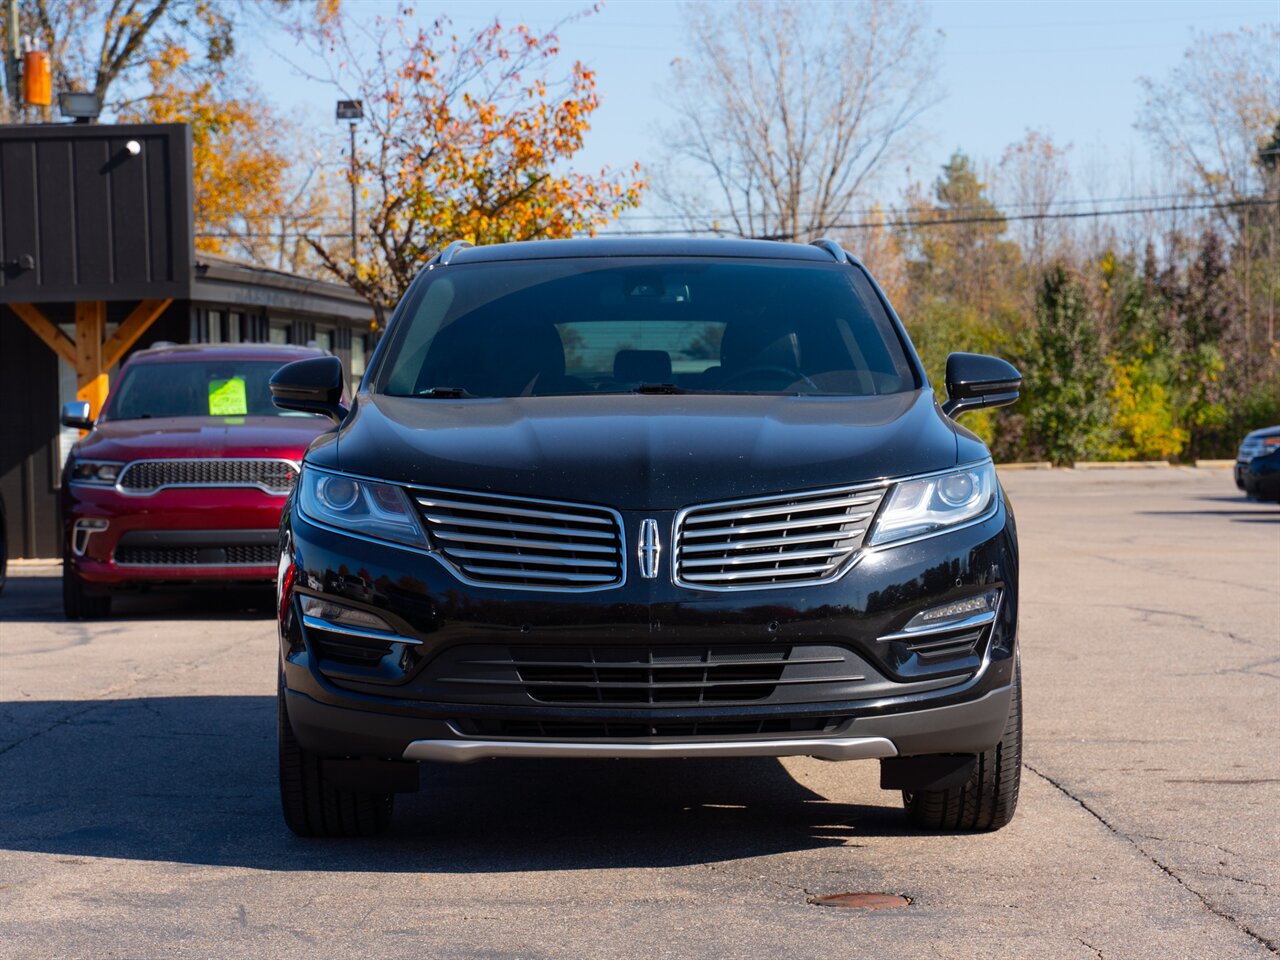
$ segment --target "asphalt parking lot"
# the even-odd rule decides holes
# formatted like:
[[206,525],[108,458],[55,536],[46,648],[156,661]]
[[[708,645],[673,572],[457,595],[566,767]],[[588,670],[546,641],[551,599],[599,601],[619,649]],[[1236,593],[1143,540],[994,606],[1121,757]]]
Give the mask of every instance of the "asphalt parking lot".
[[[274,648],[270,593],[154,595],[121,602],[119,616],[98,624],[62,622],[56,568],[24,568],[0,598],[0,957],[835,957],[1259,957],[1280,953],[1280,507],[1246,502],[1223,469],[1007,472],[1022,544],[1026,750],[1022,800],[1014,824],[996,835],[925,835],[907,828],[896,796],[877,790],[877,766],[808,760],[495,762],[430,770],[420,794],[400,799],[393,834],[370,841],[303,841],[290,836],[279,819],[274,768]],[[909,905],[867,912],[810,905],[811,895],[861,891],[904,895]]]

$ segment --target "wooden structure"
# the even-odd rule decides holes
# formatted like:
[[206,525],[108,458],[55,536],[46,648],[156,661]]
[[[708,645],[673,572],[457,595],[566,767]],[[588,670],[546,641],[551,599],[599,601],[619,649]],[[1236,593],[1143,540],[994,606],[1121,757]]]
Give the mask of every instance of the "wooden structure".
[[[194,253],[190,132],[186,125],[48,125],[0,127],[0,299],[51,349],[76,371],[79,398],[88,401],[95,416],[106,397],[110,370],[174,299],[188,297]],[[45,313],[48,304],[74,304],[75,334],[71,339]],[[107,334],[108,305],[130,303],[128,316],[111,335]]]
[[56,513],[62,463],[75,434],[59,430],[58,406],[73,396],[88,402],[95,418],[107,396],[112,370],[133,351],[157,340],[316,343],[333,351],[356,375],[371,347],[369,306],[347,287],[195,253],[190,135],[185,124],[143,125],[49,124],[0,127],[0,408],[9,411],[0,420],[0,494],[8,510],[9,556],[56,557],[61,547]]

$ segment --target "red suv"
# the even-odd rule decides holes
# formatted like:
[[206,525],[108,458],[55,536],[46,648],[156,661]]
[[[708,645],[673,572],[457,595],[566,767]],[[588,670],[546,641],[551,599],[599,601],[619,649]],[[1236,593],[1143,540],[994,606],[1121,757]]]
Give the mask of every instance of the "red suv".
[[305,448],[329,423],[316,415],[283,412],[272,404],[267,380],[285,362],[323,355],[318,349],[264,344],[159,345],[135,354],[126,364],[96,423],[88,418],[88,403],[66,404],[62,425],[91,431],[73,447],[63,473],[63,608],[69,620],[107,616],[113,591],[125,585],[161,582],[265,581],[275,577],[278,555],[277,534],[282,507],[294,484]]

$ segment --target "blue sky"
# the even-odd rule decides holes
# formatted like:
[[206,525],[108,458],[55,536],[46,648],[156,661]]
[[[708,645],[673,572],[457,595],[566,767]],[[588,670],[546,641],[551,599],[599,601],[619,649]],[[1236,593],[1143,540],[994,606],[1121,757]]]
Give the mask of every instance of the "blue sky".
[[[1031,127],[1051,135],[1058,144],[1070,144],[1076,196],[1100,196],[1149,187],[1160,180],[1160,166],[1132,125],[1143,103],[1136,78],[1165,76],[1176,65],[1197,31],[1219,32],[1280,21],[1280,0],[1129,0],[1010,2],[995,0],[941,0],[927,4],[933,26],[944,34],[937,74],[944,99],[923,118],[930,131],[909,168],[897,170],[891,180],[902,186],[912,179],[930,181],[954,149],[961,148],[979,160],[993,161]],[[603,101],[578,164],[586,170],[658,159],[662,151],[657,133],[666,113],[661,95],[672,59],[685,53],[680,3],[675,0],[608,0],[599,13],[563,27],[560,36],[565,57],[581,59],[597,70]],[[333,90],[300,81],[277,53],[299,58],[288,37],[262,35],[248,49],[261,87],[281,106],[298,112],[309,123],[333,126]],[[523,22],[542,29],[584,8],[585,0],[527,0],[523,2],[420,3],[419,15],[428,20],[447,9],[459,28],[479,27],[496,14],[506,23]],[[395,6],[382,0],[344,0],[348,13],[358,18],[391,11]]]

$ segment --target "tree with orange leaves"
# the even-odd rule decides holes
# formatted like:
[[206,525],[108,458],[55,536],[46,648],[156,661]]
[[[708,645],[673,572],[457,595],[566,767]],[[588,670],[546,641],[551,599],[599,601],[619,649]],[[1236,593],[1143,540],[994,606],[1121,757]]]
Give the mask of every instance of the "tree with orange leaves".
[[[637,166],[623,172],[580,173],[566,165],[581,148],[599,99],[594,72],[577,61],[558,82],[547,78],[560,52],[554,33],[536,35],[523,26],[504,28],[497,21],[469,35],[452,34],[445,18],[428,28],[413,30],[402,20],[380,22],[354,39],[341,20],[317,31],[332,81],[345,96],[364,101],[367,138],[354,167],[364,201],[358,246],[322,235],[309,240],[329,270],[367,298],[381,323],[428,259],[450,241],[464,239],[479,244],[588,234],[638,204],[644,185]],[[360,39],[371,37],[376,50],[360,49]]]
[[244,214],[251,211],[255,220],[280,214],[282,206],[281,182],[290,164],[273,146],[271,110],[248,89],[231,91],[206,71],[189,71],[190,53],[183,47],[172,43],[154,54],[148,64],[149,94],[121,107],[118,118],[127,122],[186,122],[191,126],[197,249],[211,253],[224,253],[237,236],[253,236],[253,228],[242,228]]

